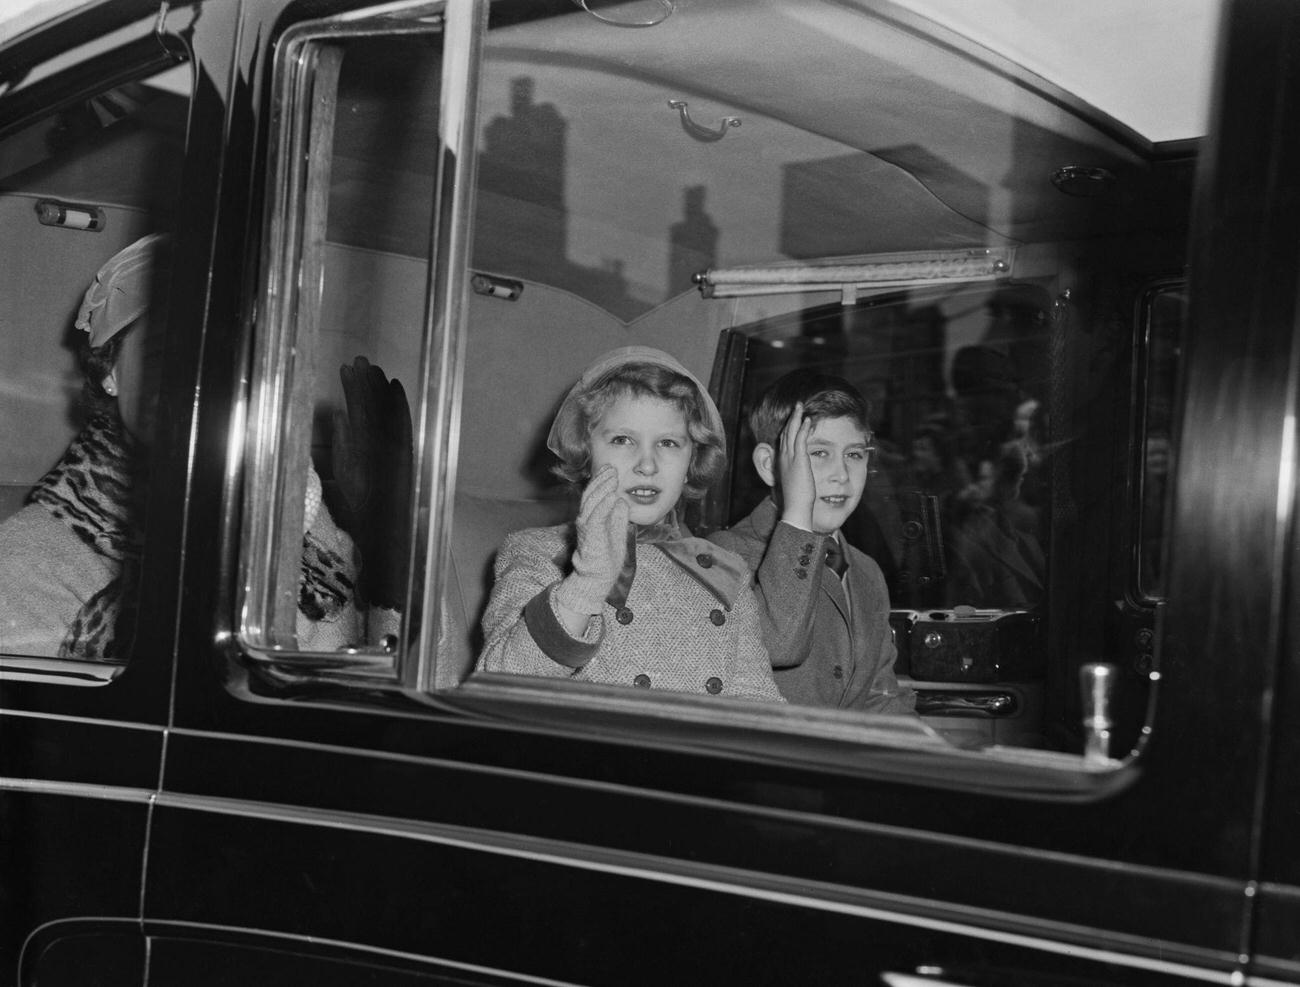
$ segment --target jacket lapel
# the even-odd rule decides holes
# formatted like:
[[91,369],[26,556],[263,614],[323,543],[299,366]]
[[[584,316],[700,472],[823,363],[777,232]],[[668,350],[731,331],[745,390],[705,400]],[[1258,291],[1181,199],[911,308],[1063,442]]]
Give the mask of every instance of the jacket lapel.
[[835,606],[847,626],[850,622],[850,611],[844,584],[835,574],[828,569],[824,569],[821,581],[821,592],[827,596]]

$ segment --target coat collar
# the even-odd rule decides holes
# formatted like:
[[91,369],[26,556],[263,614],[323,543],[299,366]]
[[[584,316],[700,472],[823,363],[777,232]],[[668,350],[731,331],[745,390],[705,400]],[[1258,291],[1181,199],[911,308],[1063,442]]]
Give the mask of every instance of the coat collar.
[[629,525],[627,552],[622,572],[605,600],[617,610],[625,604],[636,576],[638,544],[660,551],[712,594],[727,611],[731,610],[740,593],[750,582],[750,571],[741,557],[704,539],[694,536],[672,514],[666,522],[652,529]]

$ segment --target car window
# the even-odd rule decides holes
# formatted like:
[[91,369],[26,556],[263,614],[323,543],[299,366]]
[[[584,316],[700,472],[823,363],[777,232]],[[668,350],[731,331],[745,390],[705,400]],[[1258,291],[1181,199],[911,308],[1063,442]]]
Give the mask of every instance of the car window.
[[[1155,683],[1166,454],[1172,448],[1186,228],[1204,104],[1146,131],[1151,115],[1106,114],[1055,74],[1014,62],[1016,45],[876,5],[493,3],[469,89],[460,103],[437,86],[459,48],[432,21],[301,33],[277,66],[277,127],[249,474],[258,491],[246,532],[245,642],[261,655],[313,655],[295,667],[309,676],[376,671],[454,705],[602,709],[664,721],[698,716],[708,697],[657,687],[652,672],[630,667],[623,688],[579,674],[502,676],[484,664],[508,535],[555,540],[555,583],[568,574],[581,490],[557,477],[547,432],[583,368],[620,346],[654,347],[712,393],[726,434],[730,464],[699,499],[683,504],[675,534],[726,543],[770,497],[749,419],[766,389],[794,369],[842,377],[866,402],[861,459],[868,464],[856,510],[807,544],[839,539],[860,553],[846,620],[844,661],[826,660],[823,692],[783,694],[766,706],[717,703],[739,730],[854,737],[877,720],[849,687],[863,662],[892,681],[862,695],[906,695],[913,712],[891,719],[898,743],[1034,751],[1113,766],[1138,746]],[[399,381],[412,409],[413,475],[383,474],[405,455],[390,448],[375,468],[388,527],[376,535],[348,497],[353,412],[338,373],[362,356],[385,394]],[[348,631],[321,645],[302,621],[313,516],[336,526]],[[448,106],[467,123],[475,151],[458,191],[469,196],[473,232],[463,257],[431,255],[448,192]],[[1213,9],[1156,27],[1187,35],[1185,75],[1204,79],[1212,59]],[[395,624],[377,627],[368,579],[377,570],[396,573]],[[767,638],[773,670],[805,660]],[[439,284],[464,307],[439,325]],[[723,600],[721,627],[751,604],[743,594]]]
[[304,23],[286,37],[277,66],[276,125],[264,264],[264,306],[257,329],[256,386],[249,436],[251,508],[246,515],[246,585],[242,612],[243,642],[261,658],[314,654],[307,668],[396,684],[408,641],[416,641],[424,628],[420,594],[409,578],[416,544],[428,529],[429,506],[414,501],[419,465],[413,431],[430,409],[422,403],[431,335],[426,329],[438,171],[445,144],[440,128],[443,63],[443,20],[426,5],[413,5],[410,16]]
[[[136,78],[87,93],[83,82],[75,98],[54,103],[55,111],[35,119],[10,121],[0,137],[0,209],[4,212],[6,289],[0,297],[0,331],[5,383],[0,392],[4,439],[0,448],[0,652],[17,657],[3,660],[5,676],[33,675],[81,684],[105,682],[126,662],[132,640],[148,494],[148,451],[153,438],[163,342],[173,213],[179,188],[189,106],[191,70],[184,65],[162,71],[141,70]],[[91,663],[80,670],[58,663],[70,661]]]
[[[859,505],[840,530],[878,565],[887,585],[900,670],[918,691],[918,710],[961,746],[995,743],[1041,748],[1069,744],[1070,724],[1051,722],[1047,705],[1054,655],[1097,656],[1115,664],[1130,697],[1154,669],[1152,650],[1172,423],[1171,404],[1184,291],[1170,286],[1149,295],[1140,322],[1116,339],[1084,329],[1084,320],[1099,317],[1040,284],[969,285],[888,293],[854,306],[824,305],[737,328],[744,338],[732,368],[741,380],[734,475],[720,498],[727,524],[748,516],[771,492],[747,465],[757,441],[745,420],[765,389],[796,368],[843,376],[871,401],[872,460]],[[1112,740],[1132,743],[1142,721],[1135,709]],[[1066,336],[1083,335],[1094,347],[1068,353]],[[1096,623],[1075,625],[1068,612],[1090,607]],[[1119,414],[1133,395],[1139,402],[1130,415]],[[1076,377],[1075,359],[1091,370]]]

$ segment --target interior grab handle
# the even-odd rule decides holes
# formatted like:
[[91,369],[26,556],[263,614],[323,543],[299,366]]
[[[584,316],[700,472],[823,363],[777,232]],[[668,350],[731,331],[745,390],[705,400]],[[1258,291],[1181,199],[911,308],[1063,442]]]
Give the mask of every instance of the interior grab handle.
[[678,99],[669,99],[668,106],[678,111],[682,127],[689,135],[701,142],[712,142],[720,140],[726,135],[729,127],[738,127],[742,124],[740,118],[733,116],[724,116],[716,129],[711,129],[701,125],[692,119],[688,111],[688,105],[686,101]]

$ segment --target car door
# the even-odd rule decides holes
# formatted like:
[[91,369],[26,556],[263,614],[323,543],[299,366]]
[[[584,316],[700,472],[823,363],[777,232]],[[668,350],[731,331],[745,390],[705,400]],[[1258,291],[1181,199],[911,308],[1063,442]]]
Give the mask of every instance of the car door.
[[[611,160],[643,179],[662,161],[690,161],[712,194],[778,156],[746,153],[736,136],[789,123],[766,101],[739,126],[692,129],[678,106],[659,130],[661,69],[694,54],[692,86],[715,93],[719,76],[760,75],[776,46],[714,46],[754,23],[779,24],[792,48],[812,31],[830,60],[916,40],[916,22],[889,5],[662,5],[631,31],[570,5],[497,4],[452,28],[455,6],[285,5],[245,4],[232,90],[191,492],[176,711],[152,833],[143,921],[170,970],[279,970],[293,957],[489,982],[877,982],[895,985],[1230,983],[1248,973],[1250,892],[1258,877],[1256,833],[1269,725],[1264,702],[1276,659],[1278,504],[1289,337],[1271,316],[1235,334],[1236,290],[1255,268],[1268,215],[1254,197],[1275,155],[1234,151],[1263,92],[1290,93],[1268,66],[1285,63],[1285,6],[1232,4],[1217,105],[1189,243],[1163,244],[1134,268],[1145,291],[1191,256],[1193,293],[1185,337],[1186,411],[1178,442],[1164,614],[1146,667],[1125,666],[1141,689],[1123,745],[1087,752],[1075,676],[1106,640],[1112,599],[1098,592],[1056,624],[1055,744],[958,746],[924,722],[797,707],[753,709],[695,696],[474,673],[477,621],[492,551],[510,528],[558,523],[571,506],[560,497],[528,496],[538,430],[586,358],[627,341],[670,347],[725,400],[727,332],[746,334],[763,302],[712,304],[678,282],[636,294],[618,264],[568,254],[570,235],[601,228],[642,186],[591,168],[588,182],[565,183],[567,153],[625,151],[647,133],[664,142]],[[339,363],[358,350],[404,384],[414,410],[416,475],[406,509],[404,622],[396,634],[332,649],[304,648],[295,619],[306,475],[330,459],[315,432]],[[1117,301],[1082,298],[1058,368],[1089,384],[1102,343],[1131,347],[1137,287]],[[1139,444],[1124,397],[1090,493],[1107,498]],[[1128,543],[1101,527],[1071,532],[1079,558]],[[591,120],[610,129],[565,145],[568,122]],[[367,91],[381,64],[412,91]],[[970,51],[930,28],[928,57]],[[685,196],[690,227],[707,232],[698,194]],[[405,157],[398,135],[437,133]],[[1270,951],[1285,955],[1291,935],[1275,922]],[[1109,375],[1132,367],[1126,348],[1102,365]],[[813,177],[843,174],[829,149]],[[1020,75],[1011,104],[1043,87]],[[664,23],[683,32],[678,45],[653,40]],[[325,352],[320,373],[298,362],[305,352]],[[748,59],[728,73],[715,52]],[[831,213],[863,205],[833,197]],[[230,260],[255,241],[259,257]],[[735,167],[708,170],[714,152]]]
[[[87,966],[114,982],[142,982],[146,948],[137,923],[151,803],[159,783],[172,683],[187,409],[196,358],[195,299],[201,297],[207,264],[177,264],[170,283],[159,277],[149,298],[161,336],[168,326],[164,378],[143,399],[160,403],[169,426],[152,441],[101,424],[118,414],[94,371],[82,373],[77,354],[88,333],[74,325],[97,279],[144,237],[158,234],[179,240],[178,255],[193,256],[187,236],[202,244],[212,198],[205,163],[217,159],[211,131],[206,145],[191,124],[193,10],[160,17],[156,3],[65,4],[54,25],[32,15],[5,38],[4,94],[0,97],[5,574],[1,608],[5,653],[0,657],[0,982],[83,983]],[[130,441],[149,443],[147,468]]]

